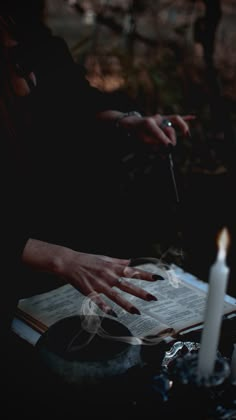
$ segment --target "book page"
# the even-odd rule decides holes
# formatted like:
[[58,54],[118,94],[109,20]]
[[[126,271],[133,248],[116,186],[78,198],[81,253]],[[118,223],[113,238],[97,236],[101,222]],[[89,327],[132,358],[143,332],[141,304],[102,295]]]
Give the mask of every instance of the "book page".
[[[117,289],[121,293],[140,310],[142,317],[128,314],[113,302],[104,296],[103,297],[118,315],[120,320],[130,327],[131,332],[138,337],[157,334],[168,328],[170,333],[176,333],[203,323],[204,319],[207,296],[207,290],[208,284],[197,279],[193,276],[187,278],[184,272],[174,265],[167,268],[156,267],[154,264],[145,264],[139,267],[151,272],[160,274],[166,279],[163,281],[147,282],[142,280],[130,279],[133,284],[146,289],[158,298],[158,301],[147,302]],[[228,314],[236,311],[236,306],[233,299],[226,296],[224,307],[224,314]],[[139,323],[137,319],[137,329],[136,322],[135,318],[141,318]]]
[[[117,320],[124,324],[129,330],[133,336],[140,339],[149,336],[151,336],[149,340],[151,344],[151,342],[159,342],[158,338],[166,334],[171,335],[169,334],[175,332],[163,320],[153,317],[152,314],[144,310],[141,310],[141,315],[131,314],[126,311],[105,296],[102,296],[105,301],[112,307],[117,316]],[[104,316],[104,313],[98,308],[97,312],[100,316]],[[136,297],[133,302],[136,304]],[[130,294],[128,298],[131,302]],[[113,318],[109,315],[105,315],[111,318]],[[157,338],[157,340],[154,339]]]
[[[123,323],[135,337],[144,337],[159,334],[169,329],[169,335],[203,322],[207,295],[206,291],[183,279],[185,274],[177,270],[174,266],[167,269],[164,267],[160,267],[155,264],[143,264],[140,268],[162,275],[166,279],[163,281],[159,281],[150,282],[134,279],[124,279],[144,288],[157,297],[158,301],[145,302],[141,299],[117,289],[121,293],[140,310],[142,316],[127,313],[125,310],[103,295],[102,296],[113,309],[117,316],[117,320]],[[80,314],[87,315],[95,315],[104,316],[104,314],[90,299],[79,292],[70,285],[66,285],[52,291],[21,300],[18,306],[18,316],[30,324],[39,331],[43,332],[54,323],[63,318]],[[224,313],[229,313],[236,310],[236,304],[225,303]]]
[[[97,315],[102,317],[107,316],[112,319],[112,317],[103,313],[89,298],[83,295],[70,285],[65,285],[55,290],[28,298],[20,301],[18,306],[17,315],[27,323],[37,330],[43,333],[49,327],[59,320],[69,316],[80,315]],[[142,316],[130,314],[105,296],[103,297],[115,311],[117,316],[117,320],[123,323],[135,337],[141,337],[147,333],[151,333],[154,329],[156,334],[169,327],[166,324],[153,318],[151,315],[143,313]]]
[[[158,281],[147,284],[145,281],[132,279],[132,282],[136,282],[140,287],[148,288],[149,292],[157,297],[158,301],[145,302],[133,296],[129,299],[138,307],[141,312],[154,318],[160,322],[172,328],[177,332],[202,323],[204,320],[207,297],[207,290],[208,284],[203,282],[195,278],[190,281],[184,277],[184,272],[173,265],[163,270],[164,281]],[[224,314],[228,314],[236,311],[236,305],[226,294],[224,308]],[[141,267],[147,270],[155,273],[155,265],[151,264],[147,264]]]
[[69,284],[64,286],[63,286],[45,293],[39,294],[19,301],[17,310],[17,314],[22,320],[22,318],[27,322],[40,331],[43,332],[49,327],[59,320],[69,316],[79,315],[82,307],[85,296],[79,292]]

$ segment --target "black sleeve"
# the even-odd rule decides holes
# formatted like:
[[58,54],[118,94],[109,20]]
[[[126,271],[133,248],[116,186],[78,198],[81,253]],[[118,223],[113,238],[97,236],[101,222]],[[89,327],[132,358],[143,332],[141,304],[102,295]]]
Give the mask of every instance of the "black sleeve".
[[26,193],[26,186],[24,178],[12,160],[12,156],[2,152],[4,152],[4,148],[2,146],[1,167],[0,175],[1,177],[0,185],[1,191],[1,214],[0,218],[1,232],[1,239],[2,243],[1,250],[1,257],[7,267],[17,266],[20,262],[23,250],[27,241],[31,235],[29,214],[30,210],[29,203],[30,198]]
[[[60,90],[62,99],[69,95],[68,100],[74,103],[77,108],[83,110],[83,114],[92,116],[100,111],[107,110],[119,110],[125,112],[131,110],[136,109],[137,105],[125,92],[119,91],[108,93],[91,86],[86,77],[86,70],[84,66],[75,62],[69,49],[65,41],[59,37],[51,35],[42,42],[34,50],[32,56],[34,57],[35,71],[39,78],[39,84],[51,91],[55,90],[54,95],[58,96],[58,87]],[[37,55],[33,54],[37,51]]]

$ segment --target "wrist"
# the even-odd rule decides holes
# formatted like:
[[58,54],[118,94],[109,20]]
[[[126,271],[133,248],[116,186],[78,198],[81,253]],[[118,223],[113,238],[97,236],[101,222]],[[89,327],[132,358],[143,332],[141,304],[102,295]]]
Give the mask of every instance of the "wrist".
[[24,249],[22,256],[22,262],[27,265],[37,270],[44,272],[48,272],[59,276],[63,274],[66,260],[70,258],[70,250],[66,247],[50,243],[35,239],[29,239]]
[[[115,127],[117,130],[121,130],[124,131],[124,125],[122,123],[123,120],[127,118],[133,117],[142,118],[142,115],[137,111],[129,111],[124,113],[115,119]],[[131,135],[129,131],[126,133],[129,137]]]
[[140,118],[142,118],[142,115],[137,111],[130,111],[123,113],[123,114],[116,118],[115,123],[115,125],[117,129],[121,128],[121,121],[125,118],[131,117],[134,116]]

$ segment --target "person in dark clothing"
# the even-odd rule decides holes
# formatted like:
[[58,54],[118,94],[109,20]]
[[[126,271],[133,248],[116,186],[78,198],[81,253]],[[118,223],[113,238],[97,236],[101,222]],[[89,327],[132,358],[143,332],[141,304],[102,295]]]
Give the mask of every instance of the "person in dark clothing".
[[[1,0],[0,7],[0,127],[1,155],[0,170],[1,212],[1,259],[0,350],[2,391],[1,396],[1,406],[5,405],[9,418],[13,407],[17,407],[18,412],[32,414],[31,403],[36,417],[40,418],[57,407],[59,416],[63,407],[68,411],[68,400],[63,401],[64,386],[60,392],[53,379],[38,361],[36,352],[31,353],[11,331],[11,325],[19,298],[41,292],[68,282],[85,295],[90,295],[104,313],[113,314],[112,310],[102,298],[101,292],[130,313],[139,314],[138,308],[119,294],[119,289],[148,301],[157,299],[124,278],[141,278],[147,281],[157,280],[152,274],[131,266],[128,243],[130,236],[140,235],[140,226],[134,226],[143,213],[130,206],[129,196],[120,193],[120,156],[134,144],[143,145],[164,156],[168,147],[176,144],[175,126],[187,135],[189,131],[188,123],[194,116],[163,115],[143,116],[133,109],[132,104],[118,104],[115,95],[108,95],[90,86],[83,71],[73,60],[65,42],[52,34],[42,21],[43,0]],[[137,206],[152,207],[150,200],[137,195]],[[72,397],[77,404],[77,392]],[[83,402],[83,396],[80,400],[80,409]],[[122,284],[118,281],[122,277]]]
[[[42,288],[47,288],[48,273],[62,282],[68,282],[87,296],[93,292],[93,299],[106,314],[112,310],[100,297],[100,293],[104,293],[130,313],[138,313],[138,309],[130,302],[121,297],[113,288],[115,286],[148,301],[156,298],[126,281],[119,283],[118,277],[141,278],[148,281],[156,280],[151,274],[131,267],[129,258],[114,258],[111,252],[117,222],[112,215],[119,200],[115,187],[109,198],[108,178],[117,178],[116,169],[117,151],[129,141],[131,133],[135,141],[157,148],[157,152],[177,143],[174,125],[187,135],[189,131],[188,122],[195,117],[188,115],[183,117],[176,115],[164,116],[160,115],[144,116],[129,109],[117,109],[111,95],[107,95],[90,86],[83,73],[74,62],[65,42],[52,34],[42,21],[43,2],[15,1],[1,1],[0,12],[0,122],[1,144],[1,183],[2,205],[1,228],[3,244],[2,259],[5,270],[1,288],[3,294],[6,298],[1,306],[1,321],[6,320],[5,325],[8,329],[19,297],[37,291],[37,280]],[[171,124],[163,125],[167,117]],[[99,133],[105,133],[102,138]]]

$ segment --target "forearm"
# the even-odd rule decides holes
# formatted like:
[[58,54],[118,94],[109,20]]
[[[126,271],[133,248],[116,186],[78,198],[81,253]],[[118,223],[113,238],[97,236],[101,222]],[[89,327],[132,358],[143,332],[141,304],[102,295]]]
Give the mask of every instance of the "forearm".
[[128,138],[131,136],[135,139],[139,138],[138,132],[142,133],[141,132],[138,127],[140,127],[140,123],[143,119],[141,114],[137,111],[133,110],[134,111],[123,112],[115,110],[106,110],[108,111],[103,111],[96,114],[97,121],[103,126],[105,130],[110,130],[110,134],[111,138],[118,140],[119,148],[123,146],[125,151],[128,143],[129,146],[130,142],[126,143]]
[[141,118],[141,114],[139,112],[135,111],[123,112],[115,110],[108,110],[97,113],[96,117],[98,121],[108,124],[112,127],[115,128],[121,128],[125,129],[130,127],[130,124],[133,124],[137,119]]
[[[167,117],[159,114],[157,114],[150,116],[143,116],[135,110],[123,113],[119,111],[111,110],[103,111],[96,114],[97,120],[103,122],[104,126],[107,124],[116,129],[121,129],[121,133],[135,138],[148,145],[163,146],[176,145],[176,134],[174,126],[178,127],[184,135],[190,135],[188,122],[195,119],[195,115],[186,115],[182,117],[178,115],[171,115]],[[167,120],[168,125],[165,124]]]

